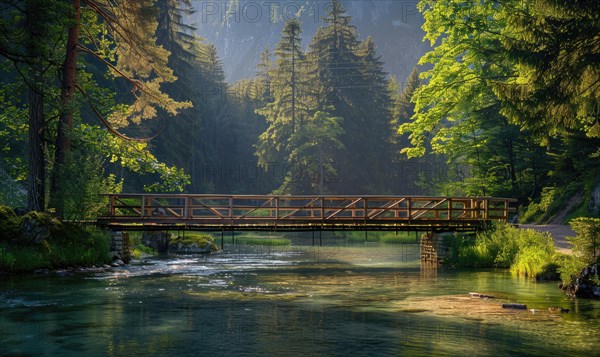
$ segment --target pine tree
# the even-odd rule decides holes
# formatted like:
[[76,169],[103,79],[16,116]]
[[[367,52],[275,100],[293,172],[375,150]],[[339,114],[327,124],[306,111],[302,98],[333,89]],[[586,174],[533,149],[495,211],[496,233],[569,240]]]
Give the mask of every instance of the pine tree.
[[257,79],[259,79],[255,83],[259,85],[260,95],[257,96],[266,103],[272,101],[271,91],[272,73],[274,65],[272,59],[272,54],[270,49],[266,48],[260,55],[259,62],[257,65]]
[[357,32],[338,0],[333,0],[328,14],[324,21],[327,25],[318,29],[312,40],[308,54],[314,75],[318,81],[312,87],[320,91],[317,97],[319,109],[333,107],[332,115],[343,118],[342,124],[345,134],[341,139],[346,151],[335,158],[340,180],[337,186],[338,192],[349,193],[381,192],[384,182],[377,182],[366,172],[378,172],[377,177],[384,177],[389,164],[390,150],[387,146],[389,133],[389,97],[386,76],[382,69],[382,63],[376,55],[373,40],[368,38],[362,45],[357,39]]
[[271,83],[270,90],[273,100],[264,107],[257,110],[259,114],[264,116],[270,126],[260,135],[256,147],[259,166],[266,168],[276,162],[283,162],[287,154],[286,150],[287,142],[295,131],[300,129],[307,118],[309,109],[306,105],[306,101],[300,97],[305,93],[306,79],[302,79],[301,75],[304,64],[304,56],[301,46],[301,33],[300,22],[294,19],[287,21],[282,32],[282,36],[275,49],[275,66],[271,73]]
[[572,131],[583,131],[590,137],[600,137],[600,66],[597,55],[600,51],[600,45],[597,34],[600,33],[600,1],[575,1],[541,0],[507,5],[515,8],[508,13],[507,24],[502,41],[510,59],[516,64],[516,75],[514,79],[497,84],[496,92],[504,101],[503,112],[514,122],[518,123],[540,138],[556,137]]

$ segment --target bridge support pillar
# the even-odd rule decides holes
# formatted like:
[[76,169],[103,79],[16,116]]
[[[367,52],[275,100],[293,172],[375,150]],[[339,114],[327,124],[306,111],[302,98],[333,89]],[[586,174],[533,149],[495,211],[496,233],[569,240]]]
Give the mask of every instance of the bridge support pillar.
[[111,233],[110,250],[111,259],[115,260],[119,259],[126,263],[128,263],[131,259],[131,255],[129,247],[129,237],[127,232],[118,231],[114,231]]
[[142,235],[142,244],[155,250],[160,253],[165,252],[168,250],[169,237],[172,235],[168,232],[158,231],[144,231]]
[[444,236],[447,234],[440,234],[432,232],[427,232],[422,235],[420,241],[420,257],[421,263],[438,265],[443,263],[449,253],[449,248],[445,241]]

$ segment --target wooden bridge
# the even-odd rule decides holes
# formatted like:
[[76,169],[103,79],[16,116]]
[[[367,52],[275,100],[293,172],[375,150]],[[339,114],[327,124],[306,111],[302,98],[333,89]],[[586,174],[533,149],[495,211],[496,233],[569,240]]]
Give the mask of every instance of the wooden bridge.
[[209,231],[291,231],[356,230],[373,231],[377,230],[398,231],[473,231],[492,221],[507,221],[510,213],[516,211],[513,205],[517,200],[509,198],[477,197],[372,196],[298,196],[276,195],[231,195],[153,194],[108,194],[109,206],[106,215],[98,218],[97,223],[113,230],[179,230],[183,229]]

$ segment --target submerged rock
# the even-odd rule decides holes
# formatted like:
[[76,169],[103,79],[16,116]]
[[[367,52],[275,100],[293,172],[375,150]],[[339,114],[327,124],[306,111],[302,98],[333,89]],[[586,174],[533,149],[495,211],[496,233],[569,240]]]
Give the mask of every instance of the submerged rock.
[[527,305],[523,304],[515,303],[504,303],[503,305],[502,303],[502,308],[509,309],[514,309],[527,310]]
[[125,263],[120,259],[115,259],[111,264],[112,267],[119,267],[125,265]]
[[486,294],[478,293],[474,292],[470,292],[469,295],[472,297],[487,298],[491,299],[495,297],[494,296]]
[[567,313],[571,310],[560,307],[554,306],[553,307],[549,307],[548,310],[551,313]]

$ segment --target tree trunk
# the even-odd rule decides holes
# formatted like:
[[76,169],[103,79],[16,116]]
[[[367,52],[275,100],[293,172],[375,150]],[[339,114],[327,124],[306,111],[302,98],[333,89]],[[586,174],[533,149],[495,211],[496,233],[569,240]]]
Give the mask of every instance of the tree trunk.
[[29,155],[28,194],[28,210],[33,211],[44,211],[45,207],[45,172],[44,149],[42,138],[43,134],[44,121],[43,100],[43,95],[37,89],[31,88],[29,90]]
[[31,73],[29,77],[29,93],[28,97],[29,105],[29,126],[28,130],[29,142],[29,162],[28,185],[28,197],[27,208],[31,211],[45,211],[45,167],[43,138],[44,124],[43,92],[40,84],[42,80],[42,70],[39,60],[43,54],[39,42],[43,34],[43,18],[38,1],[28,1],[26,4],[26,26],[29,37],[27,47],[28,54],[34,61],[30,67]]
[[58,216],[62,218],[64,209],[63,205],[64,201],[61,190],[63,185],[62,181],[63,179],[61,172],[64,166],[66,154],[70,151],[71,145],[71,141],[70,137],[73,124],[73,111],[72,104],[76,83],[77,67],[76,69],[78,51],[77,47],[78,43],[80,15],[80,0],[72,0],[71,27],[69,28],[65,61],[63,65],[63,80],[61,90],[61,111],[57,129],[57,133],[55,149],[55,158],[53,175],[52,180],[52,190],[51,194],[52,202]]

